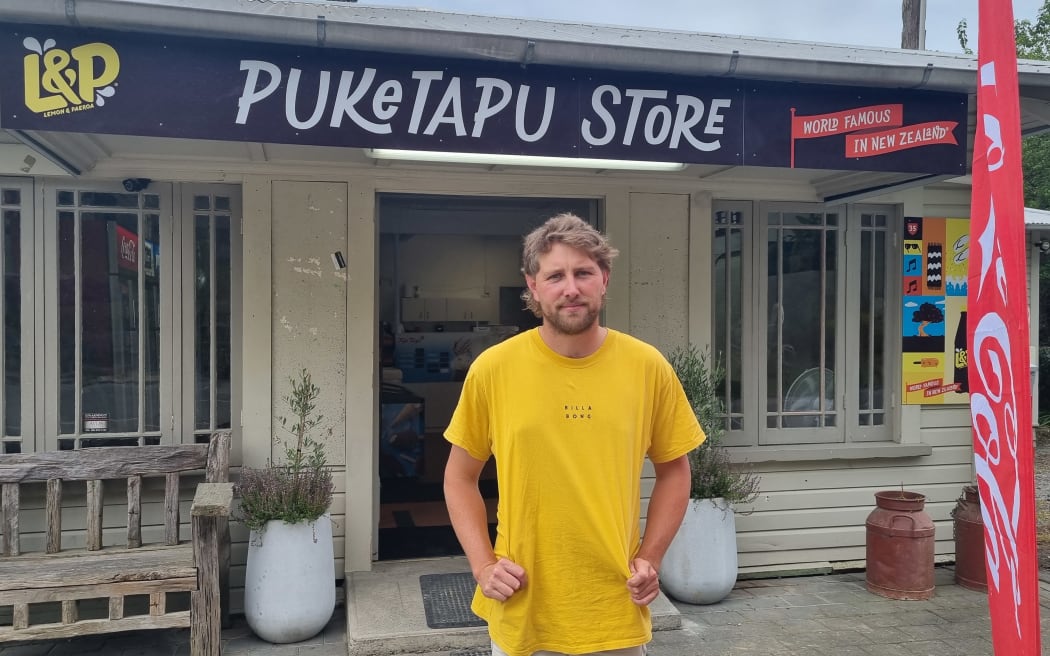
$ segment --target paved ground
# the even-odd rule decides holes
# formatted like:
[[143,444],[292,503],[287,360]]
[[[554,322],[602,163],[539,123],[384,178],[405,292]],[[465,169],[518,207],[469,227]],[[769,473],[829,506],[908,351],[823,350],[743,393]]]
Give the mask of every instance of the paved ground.
[[[656,632],[649,656],[957,656],[992,656],[986,596],[954,585],[951,568],[938,568],[936,596],[930,601],[894,601],[866,592],[863,573],[856,573],[740,582],[727,600],[711,606],[676,604],[682,616],[682,630]],[[0,648],[0,656],[56,656],[78,654],[101,654],[116,656],[150,656],[188,654],[188,630],[127,633],[123,636],[21,644]],[[318,638],[294,645],[272,646],[255,639],[240,618],[224,635],[224,655],[256,654],[273,656],[346,655],[344,608],[340,607],[326,630]],[[1050,584],[1041,584],[1044,654],[1050,654]],[[473,656],[474,650],[416,653],[414,656]]]

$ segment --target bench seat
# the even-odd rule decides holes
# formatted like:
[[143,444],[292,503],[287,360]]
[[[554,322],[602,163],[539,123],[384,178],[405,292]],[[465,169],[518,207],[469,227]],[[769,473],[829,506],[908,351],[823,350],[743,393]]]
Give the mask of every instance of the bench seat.
[[[234,489],[228,478],[229,432],[219,432],[207,444],[127,447],[102,447],[72,451],[0,456],[0,606],[10,613],[0,625],[0,642],[64,638],[143,629],[189,628],[193,656],[219,656],[221,648],[220,628],[228,619],[229,536],[228,523]],[[106,545],[103,540],[104,481],[126,479],[125,546]],[[144,479],[162,478],[164,494],[163,516],[149,518],[163,527],[163,542],[144,543],[142,525]],[[45,507],[24,509],[36,513],[43,509],[46,520],[43,550],[25,552],[22,547],[40,543],[40,535],[29,541],[21,540],[22,498],[38,498],[45,486]],[[74,490],[72,509],[83,508],[86,513],[83,547],[63,548],[62,508],[65,487]],[[180,488],[191,481],[195,491],[190,513],[190,541],[179,541],[185,527],[180,518]],[[168,593],[188,593],[189,610],[168,609]]]

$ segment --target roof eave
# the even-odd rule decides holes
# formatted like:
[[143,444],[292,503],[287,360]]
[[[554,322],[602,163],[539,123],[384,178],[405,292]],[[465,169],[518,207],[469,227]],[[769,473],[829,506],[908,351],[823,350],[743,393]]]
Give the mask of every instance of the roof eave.
[[[544,65],[802,82],[974,92],[976,64],[974,57],[929,51],[911,51],[786,41],[735,36],[474,16],[422,10],[361,7],[340,3],[255,0],[55,0],[0,0],[4,20],[305,45]],[[1021,87],[1050,88],[1050,63],[1024,62],[1019,68]]]

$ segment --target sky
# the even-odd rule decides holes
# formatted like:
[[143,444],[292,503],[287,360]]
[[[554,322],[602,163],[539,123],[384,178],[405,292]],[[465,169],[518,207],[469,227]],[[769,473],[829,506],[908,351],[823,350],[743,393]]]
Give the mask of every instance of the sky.
[[[686,0],[643,0],[632,2],[621,0],[356,0],[359,6],[412,7],[472,14],[644,27],[895,48],[900,47],[902,26],[901,0]],[[977,49],[977,0],[927,0],[926,21],[926,49],[957,53],[962,52],[955,32],[960,19],[967,19],[970,48]],[[1034,20],[1044,0],[1013,0],[1014,17]]]

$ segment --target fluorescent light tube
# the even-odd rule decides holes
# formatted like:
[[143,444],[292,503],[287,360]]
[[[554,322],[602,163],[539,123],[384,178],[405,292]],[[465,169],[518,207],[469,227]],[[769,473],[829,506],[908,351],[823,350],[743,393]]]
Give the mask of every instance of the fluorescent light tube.
[[369,158],[427,162],[522,166],[603,169],[619,169],[649,171],[679,171],[684,169],[687,164],[671,162],[601,159],[476,153],[384,149],[365,149],[365,153]]

